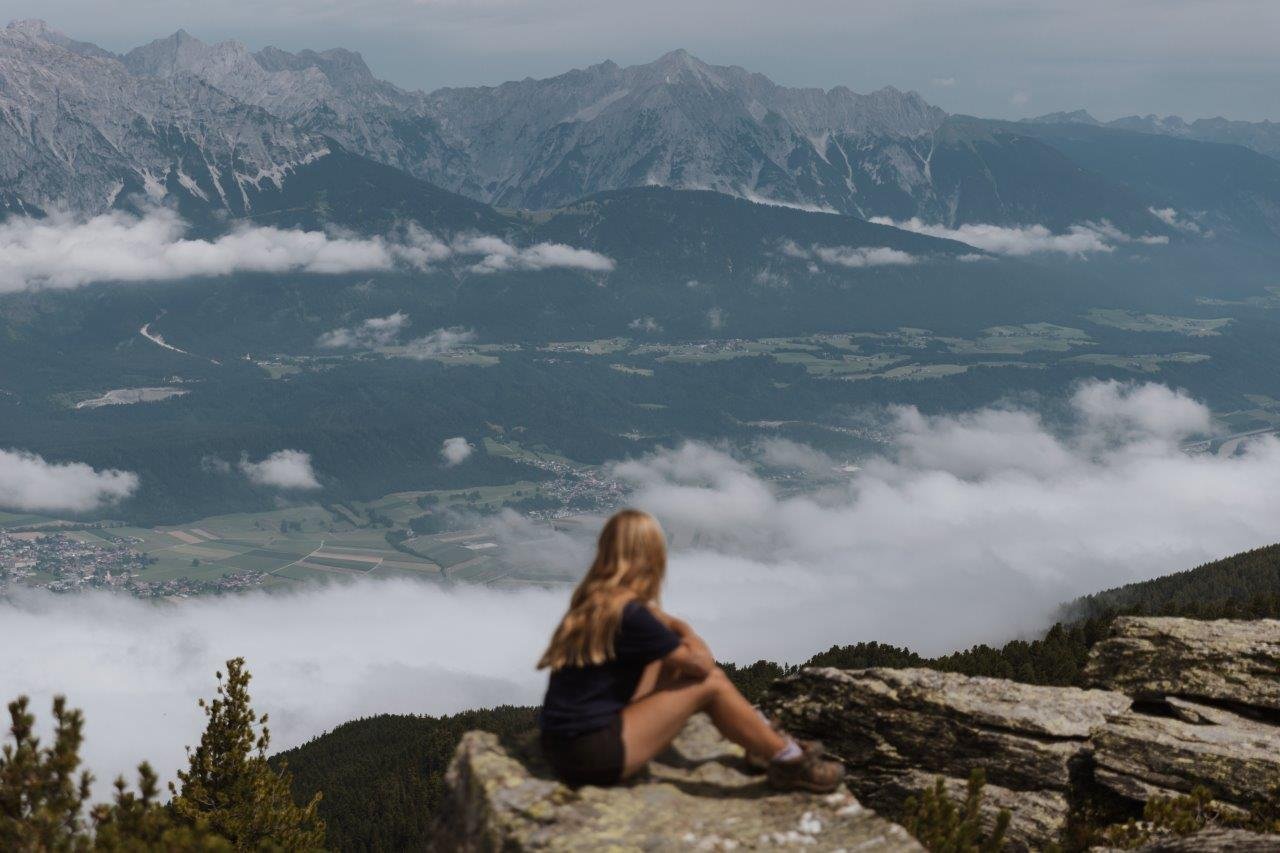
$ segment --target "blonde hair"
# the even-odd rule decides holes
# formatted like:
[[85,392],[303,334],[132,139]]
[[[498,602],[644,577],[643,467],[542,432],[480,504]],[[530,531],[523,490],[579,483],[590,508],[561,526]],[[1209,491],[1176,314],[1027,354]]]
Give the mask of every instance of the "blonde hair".
[[573,593],[568,610],[556,629],[548,646],[538,663],[538,668],[558,669],[604,663],[615,656],[614,641],[624,607],[632,598],[646,605],[657,602],[665,576],[667,559],[665,538],[658,521],[640,510],[626,509],[617,513],[606,522],[599,536],[596,556],[590,568]]

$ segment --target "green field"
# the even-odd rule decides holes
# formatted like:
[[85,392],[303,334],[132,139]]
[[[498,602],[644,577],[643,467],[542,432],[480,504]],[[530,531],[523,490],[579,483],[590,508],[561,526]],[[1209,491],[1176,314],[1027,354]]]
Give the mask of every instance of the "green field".
[[1210,356],[1206,354],[1187,352],[1176,352],[1167,354],[1151,354],[1126,356],[1105,354],[1087,354],[1071,357],[1066,361],[1097,366],[1109,366],[1140,373],[1159,373],[1164,365],[1179,364],[1194,364],[1210,360]]
[[1205,319],[1154,314],[1144,314],[1118,309],[1092,309],[1087,316],[1089,320],[1100,325],[1133,332],[1156,332],[1175,333],[1193,337],[1209,337],[1221,335],[1223,330],[1233,322],[1232,318],[1217,318]]
[[[125,543],[154,560],[140,574],[140,580],[154,582],[181,578],[210,581],[236,572],[253,571],[267,574],[267,586],[345,577],[405,577],[473,583],[521,583],[520,571],[503,560],[503,551],[482,528],[408,538],[399,549],[389,542],[388,533],[405,534],[410,521],[430,510],[449,508],[475,511],[477,523],[483,524],[483,514],[539,493],[539,483],[525,481],[455,490],[399,492],[368,502],[351,502],[332,506],[302,505],[267,512],[220,515],[180,525],[155,528],[120,526],[68,529],[64,535],[89,544]],[[0,512],[0,530],[62,523],[46,515]],[[574,464],[569,460],[508,443],[494,442],[492,452],[523,458]]]

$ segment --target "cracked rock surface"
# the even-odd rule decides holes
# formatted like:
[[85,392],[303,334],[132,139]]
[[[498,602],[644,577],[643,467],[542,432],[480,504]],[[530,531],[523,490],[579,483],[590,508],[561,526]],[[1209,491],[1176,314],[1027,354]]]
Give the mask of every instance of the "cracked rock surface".
[[923,849],[900,827],[874,814],[845,790],[829,796],[772,792],[762,776],[745,774],[741,749],[722,739],[703,715],[692,719],[670,750],[651,764],[649,774],[626,785],[609,788],[587,786],[574,790],[556,781],[536,755],[536,745],[530,741],[505,746],[492,734],[472,731],[463,738],[447,776],[448,793],[433,840],[437,851],[624,851],[801,849],[817,851],[919,851]]
[[1122,713],[1131,705],[1129,698],[1113,692],[1027,685],[1000,679],[970,677],[924,669],[873,669],[854,671],[812,667],[778,683],[764,705],[789,731],[820,739],[851,770],[848,783],[858,797],[887,814],[900,814],[907,798],[942,777],[953,795],[962,796],[970,771],[981,768],[987,776],[983,810],[990,821],[1004,807],[1013,813],[1008,837],[1018,849],[1036,849],[1055,835],[1067,817],[1072,779],[1093,730],[1104,724],[1108,715]]

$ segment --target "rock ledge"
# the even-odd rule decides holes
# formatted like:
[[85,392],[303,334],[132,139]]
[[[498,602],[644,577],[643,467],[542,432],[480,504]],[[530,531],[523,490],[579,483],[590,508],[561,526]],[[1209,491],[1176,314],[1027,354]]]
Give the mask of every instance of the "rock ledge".
[[722,739],[703,715],[693,718],[669,751],[651,764],[649,774],[629,784],[611,788],[587,786],[574,790],[555,780],[536,753],[536,745],[530,739],[506,747],[492,734],[472,731],[464,736],[445,780],[448,790],[432,840],[437,851],[623,851],[797,849],[817,851],[919,851],[923,849],[899,826],[875,815],[844,790],[832,795],[782,794],[770,790],[762,777],[744,773],[741,749]]

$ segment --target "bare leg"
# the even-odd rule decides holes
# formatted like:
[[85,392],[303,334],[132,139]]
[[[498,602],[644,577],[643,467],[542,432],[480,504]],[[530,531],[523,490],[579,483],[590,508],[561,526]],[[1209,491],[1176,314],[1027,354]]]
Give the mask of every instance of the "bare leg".
[[681,680],[668,686],[664,685],[625,707],[622,712],[622,736],[625,758],[624,777],[631,776],[669,745],[694,713],[706,711],[719,731],[726,737],[756,755],[774,755],[786,745],[784,739],[765,722],[747,700],[741,695],[721,669],[717,667],[706,678]]

